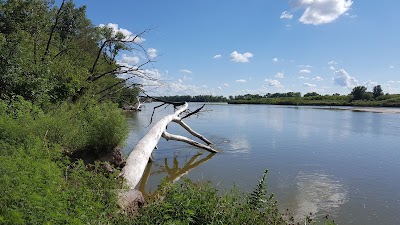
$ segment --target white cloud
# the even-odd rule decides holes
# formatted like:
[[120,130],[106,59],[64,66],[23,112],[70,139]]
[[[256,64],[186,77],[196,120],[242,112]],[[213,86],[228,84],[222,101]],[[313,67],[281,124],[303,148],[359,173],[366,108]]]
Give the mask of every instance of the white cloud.
[[297,65],[297,67],[304,68],[312,68],[312,66],[310,65]]
[[277,78],[284,78],[284,73],[283,72],[279,72],[274,76]]
[[152,59],[153,59],[157,57],[157,50],[154,48],[149,48],[147,51],[147,53],[151,60]]
[[391,69],[396,68],[392,65],[388,67],[390,68],[388,69]]
[[370,80],[366,81],[368,82],[364,82],[364,85],[367,87],[373,88],[375,86],[379,84],[376,82],[374,82]]
[[277,87],[281,86],[281,83],[277,80],[267,79],[265,80],[269,86],[272,86]]
[[336,65],[337,63],[338,62],[331,60],[333,61],[328,62],[329,65]]
[[307,83],[302,84],[307,87],[316,87],[316,85],[315,84]]
[[300,73],[311,73],[311,71],[307,69],[303,69],[298,72]]
[[220,54],[215,55],[213,57],[214,59],[218,59],[222,57],[222,55]]
[[224,88],[225,87],[229,87],[229,84],[225,83],[223,83]]
[[340,16],[348,11],[353,3],[352,0],[291,0],[292,7],[297,9],[301,8],[305,10],[301,17],[300,17],[299,21],[305,24],[309,24],[318,25],[332,22]]
[[238,83],[244,83],[248,82],[244,79],[239,79],[235,81]]
[[249,52],[247,52],[243,54],[239,53],[236,51],[235,51],[230,54],[230,56],[231,60],[235,62],[238,62],[245,63],[249,62],[249,58],[252,58],[253,56],[253,54]]
[[220,90],[222,90],[222,87],[220,86],[216,87]]
[[286,11],[282,12],[282,13],[280,17],[282,19],[292,19],[293,17],[293,16],[290,12]]
[[134,42],[138,44],[139,44],[145,41],[145,39],[141,37],[137,36],[130,31],[126,29],[122,28],[119,28],[119,25],[114,23],[108,23],[107,25],[103,24],[100,24],[99,27],[107,27],[112,29],[113,33],[113,35],[117,34],[118,32],[123,34],[125,36],[124,40],[129,40],[129,41],[134,39]]
[[182,83],[184,82],[180,79],[178,79],[179,84],[180,83]]
[[324,79],[318,76],[315,77],[311,79],[314,79],[312,80],[322,81]]
[[355,77],[351,77],[344,69],[340,69],[340,70],[334,72],[335,75],[334,80],[334,84],[338,85],[339,86],[345,86],[349,88],[352,88],[358,85],[358,80],[355,79]]
[[307,80],[310,78],[303,77],[305,76],[301,76],[297,78]]
[[125,63],[130,65],[134,64],[132,65],[138,64],[140,60],[139,57],[135,56],[128,56],[125,54],[123,54],[121,60],[122,63]]
[[188,74],[192,74],[192,71],[191,71],[187,69],[181,69],[180,72],[183,73]]
[[275,63],[276,63],[280,60],[278,58],[274,58],[271,60]]
[[336,70],[335,67],[331,66],[330,65],[329,69],[335,71]]

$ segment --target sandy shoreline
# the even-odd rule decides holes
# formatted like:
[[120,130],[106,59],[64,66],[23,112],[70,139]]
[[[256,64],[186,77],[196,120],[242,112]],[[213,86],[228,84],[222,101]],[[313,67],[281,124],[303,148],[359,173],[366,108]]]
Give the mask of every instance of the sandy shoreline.
[[382,113],[389,113],[391,114],[396,113],[400,113],[400,108],[381,107],[328,107],[323,107],[319,108],[322,109],[341,110],[349,110],[359,112],[365,112]]

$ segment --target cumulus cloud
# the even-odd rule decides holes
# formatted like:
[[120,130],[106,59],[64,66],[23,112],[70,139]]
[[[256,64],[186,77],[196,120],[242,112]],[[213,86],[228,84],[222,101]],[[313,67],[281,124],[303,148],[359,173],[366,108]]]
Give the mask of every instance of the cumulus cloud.
[[235,81],[238,83],[244,83],[248,82],[244,79],[239,79]]
[[324,79],[318,76],[315,77],[311,79],[314,79],[312,80],[322,81]]
[[293,16],[290,12],[286,11],[282,12],[282,13],[280,17],[282,19],[292,19],[293,17]]
[[244,54],[239,53],[236,51],[235,51],[230,54],[231,61],[245,63],[249,62],[249,58],[252,58],[253,56],[253,54],[249,52],[243,53]]
[[301,76],[297,78],[302,79],[304,79],[306,80],[310,79],[303,76]]
[[125,54],[123,54],[121,60],[121,62],[126,64],[133,65],[138,64],[140,60],[139,57],[135,56],[128,56]]
[[229,87],[229,84],[225,83],[221,84],[225,87]]
[[220,54],[215,55],[213,57],[214,59],[218,59],[222,57],[222,55]]
[[151,60],[152,59],[153,59],[157,57],[157,50],[154,48],[149,48],[147,51],[147,53]]
[[283,72],[279,72],[274,76],[277,78],[284,78],[284,73]]
[[330,65],[329,69],[335,71],[336,70],[335,67],[331,66]]
[[292,7],[296,9],[306,9],[298,21],[302,22],[304,24],[310,24],[317,25],[329,23],[335,21],[339,17],[347,12],[351,7],[353,3],[352,0],[291,0]]
[[180,72],[183,73],[188,74],[192,74],[192,71],[191,71],[187,69],[181,69]]
[[337,63],[338,62],[331,60],[333,61],[328,62],[329,65],[336,65]]
[[271,60],[275,63],[276,63],[280,60],[278,58],[274,58]]
[[313,68],[312,67],[311,65],[299,65],[299,67],[309,68]]
[[102,27],[107,27],[113,30],[113,35],[116,35],[117,33],[121,33],[125,36],[124,40],[131,41],[135,40],[134,41],[134,42],[139,44],[145,41],[145,39],[141,37],[137,36],[130,31],[126,29],[122,28],[119,28],[119,25],[114,23],[108,23],[107,25],[103,24],[100,24],[99,27],[104,28]]
[[302,84],[307,87],[316,87],[316,85],[315,84],[307,83]]
[[311,73],[311,71],[307,69],[303,69],[298,72],[300,73]]
[[269,86],[273,86],[276,87],[281,86],[281,83],[277,80],[267,79],[265,80]]
[[368,82],[364,82],[364,85],[367,87],[373,88],[375,86],[379,84],[376,82],[374,82],[370,80],[366,81]]
[[358,85],[358,81],[355,77],[351,77],[344,69],[340,69],[340,70],[334,72],[335,75],[334,80],[334,84],[340,86],[351,88],[352,88]]

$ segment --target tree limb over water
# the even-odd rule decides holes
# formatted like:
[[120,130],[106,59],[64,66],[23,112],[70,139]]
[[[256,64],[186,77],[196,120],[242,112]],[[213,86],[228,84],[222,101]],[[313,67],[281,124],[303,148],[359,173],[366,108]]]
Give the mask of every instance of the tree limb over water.
[[[182,141],[201,148],[214,153],[219,152],[210,146],[212,143],[200,134],[191,129],[189,126],[182,122],[181,114],[186,111],[188,107],[188,103],[185,102],[183,105],[179,106],[176,111],[172,114],[167,115],[160,119],[137,144],[132,151],[128,158],[125,166],[121,172],[121,176],[126,180],[127,184],[130,189],[134,189],[136,187],[144,173],[146,166],[150,158],[151,154],[155,148],[161,137],[171,140]],[[175,122],[180,125],[186,130],[190,133],[207,143],[208,145],[205,145],[195,141],[183,136],[170,134],[166,132],[167,125],[171,122]]]

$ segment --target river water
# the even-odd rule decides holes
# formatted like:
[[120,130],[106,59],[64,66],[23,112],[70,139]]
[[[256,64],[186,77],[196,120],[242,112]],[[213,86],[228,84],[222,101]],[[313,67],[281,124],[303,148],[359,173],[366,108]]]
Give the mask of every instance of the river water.
[[[149,164],[140,188],[149,194],[155,191],[162,178],[175,181],[183,177],[201,181],[211,180],[220,190],[228,189],[233,185],[244,191],[252,191],[265,169],[269,169],[267,181],[269,191],[274,193],[282,210],[287,208],[299,218],[311,214],[318,218],[328,215],[340,224],[400,224],[400,114],[389,114],[300,106],[242,105],[208,104],[201,115],[186,119],[186,123],[213,142],[215,148],[221,151],[214,155],[181,142],[161,140],[153,154],[155,161]],[[147,131],[152,110],[156,103],[151,103],[141,112],[126,114],[131,131],[124,150],[127,155],[136,143]],[[174,123],[168,126],[168,133],[191,136],[184,130]],[[153,121],[172,112],[172,109],[159,107],[155,114]],[[202,105],[190,102],[189,108],[193,110]]]

